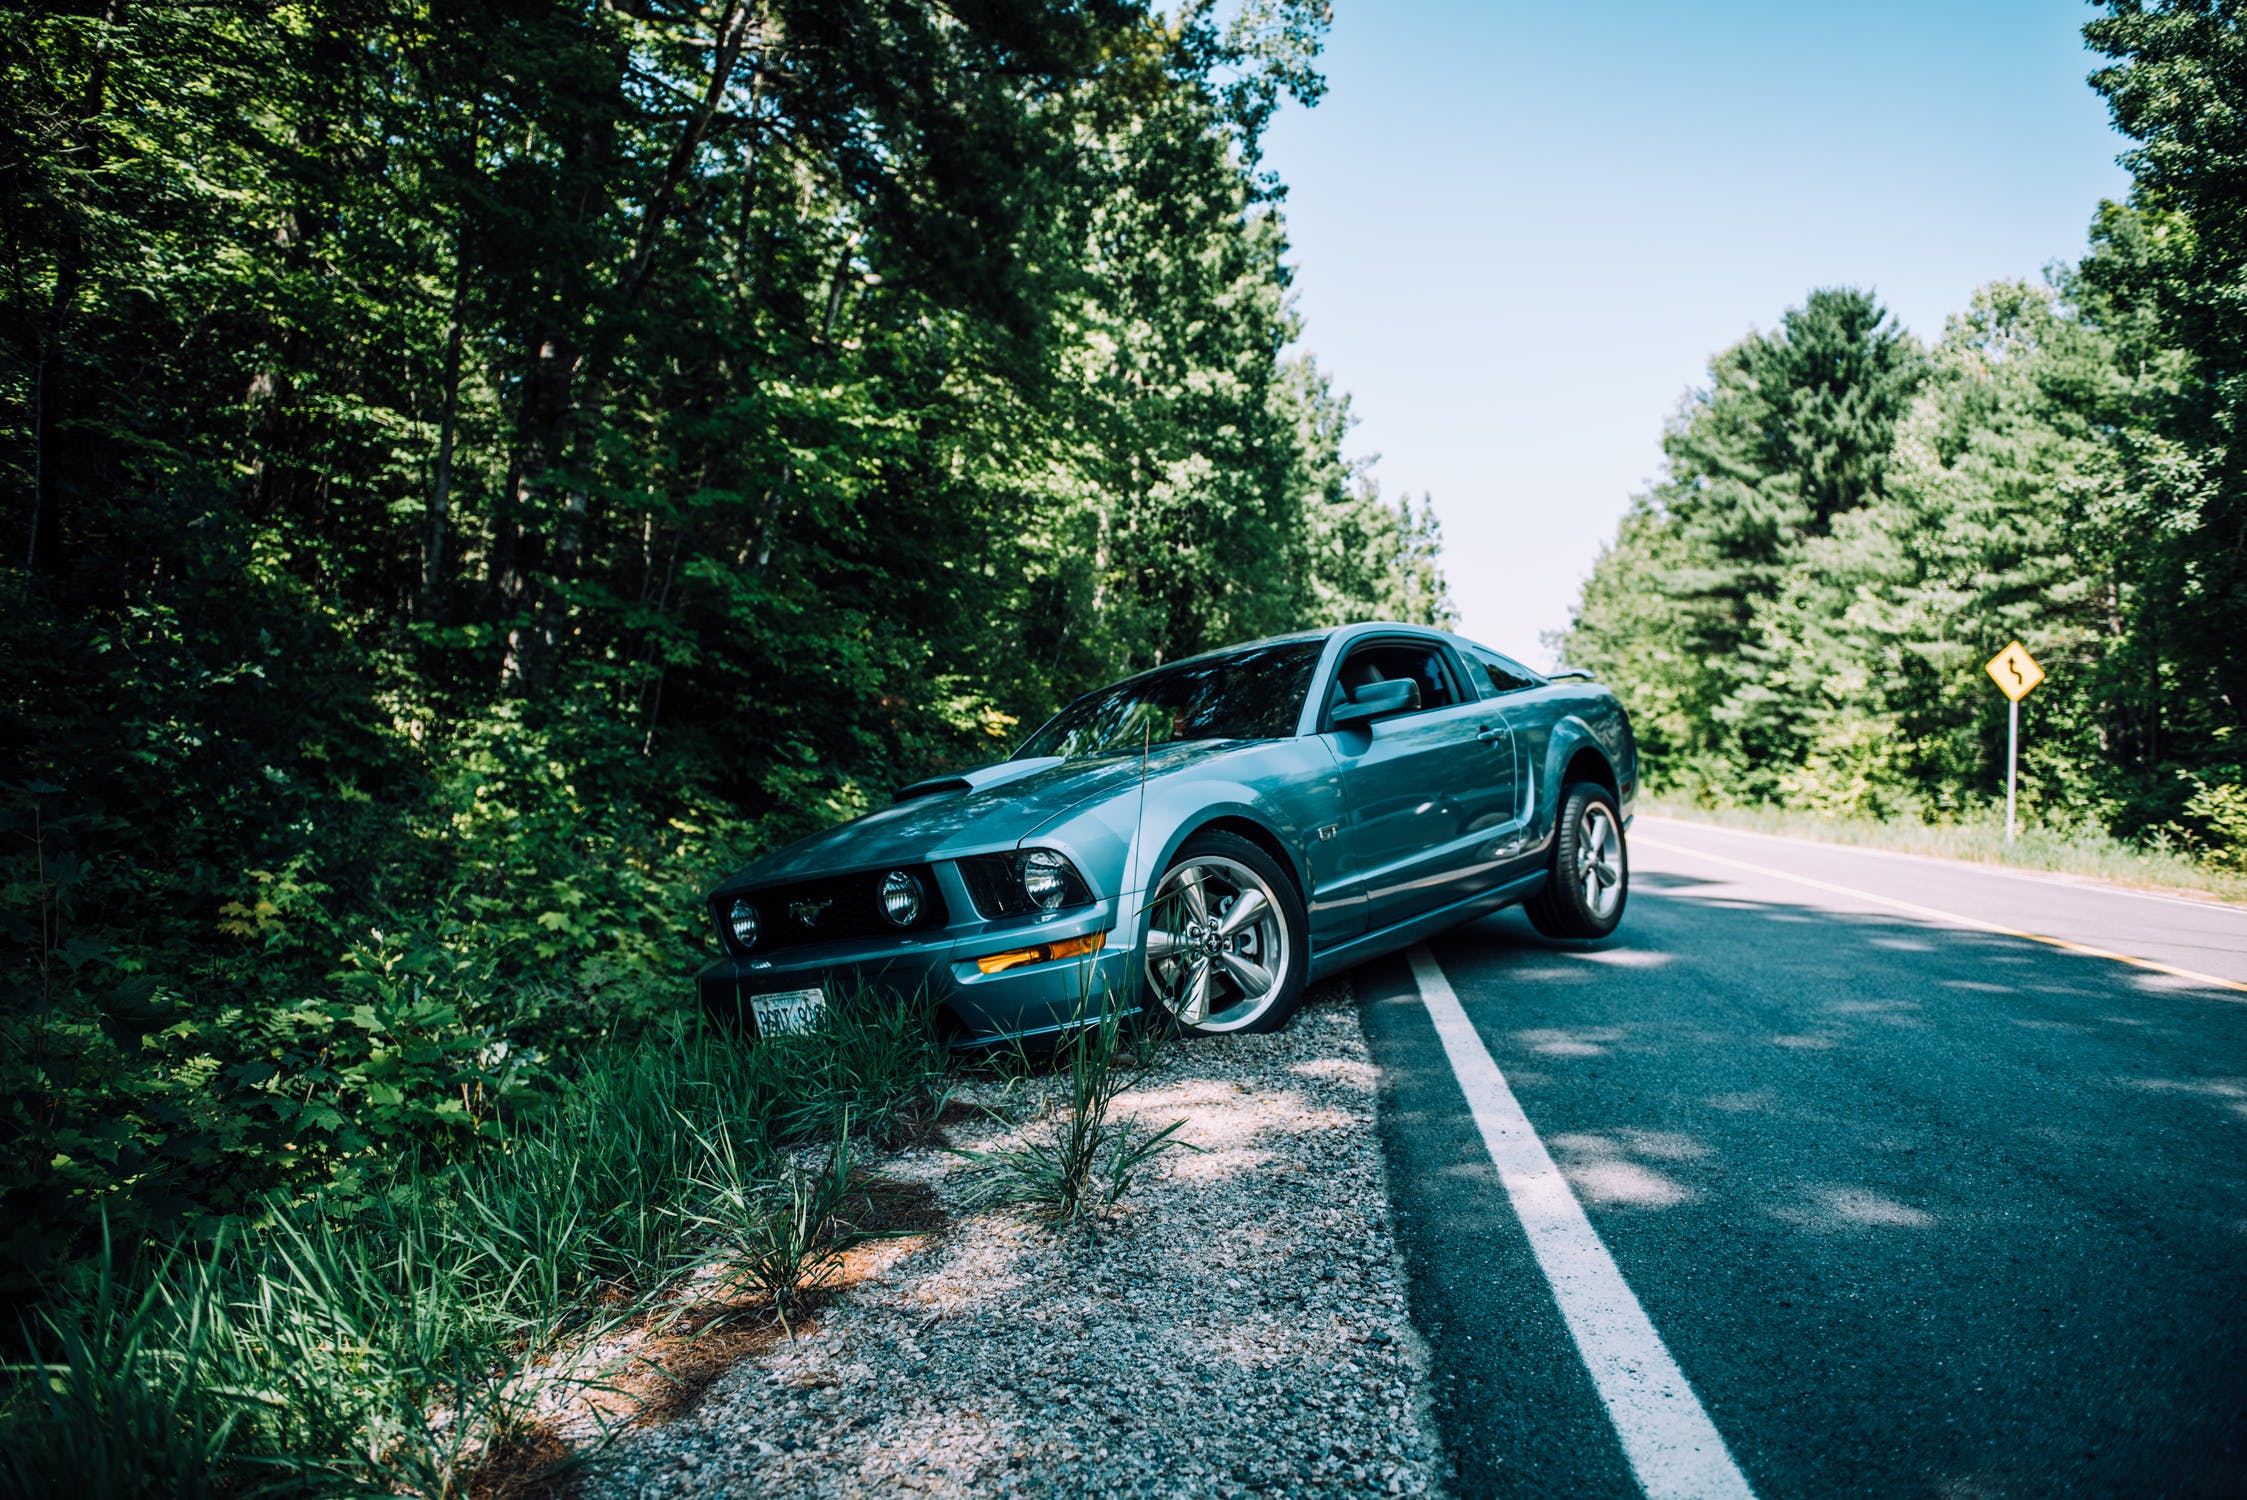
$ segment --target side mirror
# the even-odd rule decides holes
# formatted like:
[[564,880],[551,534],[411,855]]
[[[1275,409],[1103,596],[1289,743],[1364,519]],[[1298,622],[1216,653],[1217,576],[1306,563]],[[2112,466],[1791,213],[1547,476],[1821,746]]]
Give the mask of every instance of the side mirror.
[[1334,726],[1368,723],[1377,719],[1405,712],[1417,711],[1421,706],[1421,691],[1417,680],[1397,679],[1366,685],[1333,707],[1330,717]]

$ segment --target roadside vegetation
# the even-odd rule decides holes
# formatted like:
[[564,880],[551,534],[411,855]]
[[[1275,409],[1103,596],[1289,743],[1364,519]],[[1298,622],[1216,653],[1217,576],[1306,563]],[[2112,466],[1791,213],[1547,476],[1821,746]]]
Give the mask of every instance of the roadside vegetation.
[[[414,1155],[349,1195],[316,1193],[204,1238],[134,1244],[112,1236],[32,1314],[31,1357],[9,1370],[0,1416],[0,1494],[28,1497],[371,1492],[464,1496],[497,1466],[522,1461],[558,1402],[599,1390],[617,1371],[579,1356],[596,1337],[629,1324],[746,1316],[791,1321],[826,1287],[836,1254],[850,1243],[866,1185],[852,1169],[854,1145],[891,1145],[935,1116],[951,1064],[916,1003],[866,997],[808,1035],[751,1042],[721,1030],[665,1029],[592,1047],[570,1080],[508,1122],[486,1149],[448,1163]],[[528,1455],[533,1474],[561,1454]]]
[[[1113,1101],[1145,1076],[1163,1042],[1163,1033],[1151,1019],[1126,1016],[1113,1006],[1061,1042],[1048,1062],[1067,1082],[1067,1093],[1031,1119],[1017,1144],[961,1154],[977,1176],[976,1202],[1024,1209],[1059,1230],[1095,1236],[1121,1200],[1162,1156],[1187,1148],[1176,1136],[1184,1121],[1153,1128],[1131,1118],[1111,1118]],[[1030,1074],[1038,1065],[1019,1051],[1011,1061],[1018,1076]]]
[[1949,822],[1924,822],[1914,818],[1841,817],[1771,805],[1709,806],[1676,799],[1651,798],[1638,805],[1643,813],[1801,839],[2085,877],[2135,887],[2202,893],[2230,901],[2247,901],[2247,876],[2179,850],[2163,848],[2159,839],[2143,844],[2121,840],[2095,826],[2061,827],[2039,822],[2021,826],[2014,842],[2006,839],[2002,808]]
[[[593,1454],[550,1439],[548,1425],[591,1398],[616,1395],[624,1366],[594,1350],[603,1337],[633,1327],[696,1336],[746,1320],[775,1323],[786,1337],[834,1286],[841,1257],[881,1215],[884,1190],[858,1163],[930,1133],[965,1065],[1055,1095],[1028,1115],[1021,1145],[963,1154],[982,1182],[974,1202],[1024,1211],[1058,1230],[1094,1233],[1158,1158],[1180,1148],[1175,1131],[1110,1117],[1114,1099],[1153,1066],[1164,1035],[1111,1011],[1053,1048],[964,1062],[940,1040],[925,1000],[871,992],[838,996],[810,1034],[756,1039],[728,1027],[670,1024],[591,1044],[565,1080],[496,1114],[482,1149],[454,1154],[424,1147],[344,1191],[269,1197],[256,1215],[171,1240],[123,1242],[105,1228],[99,1250],[48,1281],[0,1381],[0,1497],[386,1493],[452,1498],[550,1477]],[[637,1398],[612,1400],[613,1433],[632,1420]]]
[[[207,1436],[237,1478],[283,1460],[421,1489],[504,1422],[417,1428],[444,1393],[498,1404],[599,1295],[648,1296],[719,1242],[768,1299],[823,1232],[850,1156],[782,1162],[909,1130],[939,1086],[925,1025],[901,1012],[806,1047],[740,1052],[682,1030],[711,942],[702,893],[750,855],[862,811],[929,771],[992,758],[1068,697],[1132,669],[1247,636],[1355,617],[1449,618],[1429,510],[1382,496],[1342,455],[1348,402],[1292,344],[1282,191],[1259,157],[1275,109],[1318,99],[1323,4],[848,6],[771,1],[219,4],[1,5],[0,486],[10,498],[0,597],[0,1359],[61,1369],[62,1433],[156,1400],[188,1449]],[[119,1439],[115,1474],[157,1461],[183,1486],[189,1450]]]
[[1612,685],[1633,711],[1651,789],[1674,803],[1814,816],[1841,838],[1874,823],[1895,826],[1888,840],[1983,852],[2004,790],[2008,708],[1982,664],[2018,638],[2050,674],[2022,705],[2020,802],[2031,833],[2008,859],[2234,893],[2247,869],[2247,451],[2233,437],[2247,413],[2247,331],[2237,291],[2247,280],[2247,223],[2236,164],[2247,155],[2247,32],[2224,7],[2160,3],[2106,6],[2085,33],[2110,62],[2090,79],[2135,145],[2129,198],[2095,206],[2087,255],[2036,283],[2001,281],[1982,288],[1929,348],[1898,327],[1868,292],[1824,288],[1712,359],[1705,385],[1688,394],[1665,434],[1666,474],[1636,501],[1586,585],[1562,651]]

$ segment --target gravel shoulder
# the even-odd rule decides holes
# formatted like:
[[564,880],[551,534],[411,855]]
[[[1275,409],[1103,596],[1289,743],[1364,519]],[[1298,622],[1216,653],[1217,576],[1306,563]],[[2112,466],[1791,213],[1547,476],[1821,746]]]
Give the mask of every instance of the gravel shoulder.
[[665,1422],[626,1432],[583,1476],[583,1495],[1044,1495],[1439,1494],[1445,1465],[1429,1406],[1428,1353],[1410,1324],[1375,1122],[1376,1078],[1346,979],[1317,987],[1281,1034],[1173,1043],[1116,1106],[1155,1128],[1179,1119],[1193,1151],[1168,1154],[1130,1193],[1096,1239],[1056,1233],[1013,1212],[972,1207],[973,1168],[942,1146],[984,1150],[1049,1125],[1066,1078],[974,1082],[944,1140],[871,1164],[923,1202],[926,1231],[853,1250],[841,1289],[793,1339],[752,1340],[736,1364]]

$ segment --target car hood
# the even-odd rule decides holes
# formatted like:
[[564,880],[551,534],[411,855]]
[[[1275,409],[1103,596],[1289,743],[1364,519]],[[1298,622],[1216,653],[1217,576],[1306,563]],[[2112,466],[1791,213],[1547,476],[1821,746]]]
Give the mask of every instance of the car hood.
[[[1141,755],[1128,754],[1068,759],[1045,757],[1005,761],[919,782],[901,790],[893,806],[824,831],[761,858],[725,882],[720,890],[752,887],[882,865],[916,863],[1008,847],[1056,817],[1088,801],[1135,787],[1142,773]],[[1147,776],[1165,775],[1213,757],[1242,742],[1210,740],[1157,747],[1146,758]]]

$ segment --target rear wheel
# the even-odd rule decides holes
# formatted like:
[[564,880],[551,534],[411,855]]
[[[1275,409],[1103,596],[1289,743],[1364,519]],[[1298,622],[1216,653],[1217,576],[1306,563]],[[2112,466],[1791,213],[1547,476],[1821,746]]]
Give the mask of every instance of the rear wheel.
[[1293,883],[1268,853],[1246,840],[1225,832],[1197,833],[1184,844],[1159,883],[1150,905],[1146,947],[1146,1009],[1188,1033],[1266,1032],[1279,1027],[1301,999],[1307,968],[1306,918]]
[[1598,784],[1582,783],[1567,788],[1563,796],[1550,876],[1544,888],[1523,906],[1536,930],[1551,938],[1594,939],[1610,935],[1620,921],[1627,897],[1628,861],[1621,821],[1610,793]]

